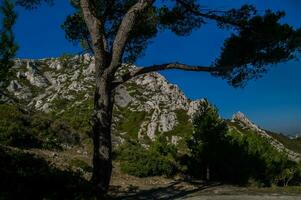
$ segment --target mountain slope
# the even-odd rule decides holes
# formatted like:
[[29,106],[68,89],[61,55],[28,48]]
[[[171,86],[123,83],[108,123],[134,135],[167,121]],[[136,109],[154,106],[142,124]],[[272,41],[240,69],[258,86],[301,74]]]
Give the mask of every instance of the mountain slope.
[[[53,113],[59,116],[73,117],[75,121],[82,119],[80,125],[89,127],[89,118],[93,107],[92,100],[94,78],[93,74],[94,70],[94,58],[86,54],[82,56],[54,58],[47,59],[33,60],[28,59],[18,60],[12,69],[13,75],[6,91],[20,101],[19,102],[28,108],[49,113]],[[202,100],[194,101],[189,100],[177,86],[167,82],[163,76],[157,73],[151,73],[137,78],[116,89],[113,125],[115,136],[114,141],[118,142],[125,137],[129,137],[138,139],[146,143],[154,140],[158,134],[166,134],[171,142],[176,144],[187,133],[191,132],[192,127],[191,122],[191,116],[202,102]],[[119,71],[119,75],[136,67],[134,66],[128,66],[124,65],[123,69]],[[5,96],[1,96],[2,101],[10,101]]]
[[251,131],[260,136],[268,139],[269,143],[273,146],[279,151],[287,153],[288,157],[292,160],[296,161],[300,161],[301,159],[301,155],[299,152],[294,149],[288,147],[288,143],[289,145],[290,143],[287,139],[285,143],[284,142],[284,138],[280,139],[280,135],[275,133],[269,132],[266,131],[260,128],[255,124],[248,119],[242,112],[236,112],[238,113],[234,114],[230,123],[230,127],[234,128],[239,131],[242,132],[247,131]]
[[[59,58],[51,58],[35,60],[26,59],[16,60],[12,72],[11,80],[5,92],[10,95],[26,108],[44,112],[52,114],[57,117],[65,119],[77,129],[83,132],[89,133],[90,129],[89,121],[93,106],[92,100],[94,85],[94,58],[86,54],[79,56],[63,56]],[[147,144],[154,140],[160,134],[166,135],[171,143],[180,145],[184,145],[184,138],[188,136],[192,133],[192,125],[191,120],[194,113],[204,100],[190,101],[176,85],[171,84],[161,75],[157,73],[151,73],[140,76],[116,89],[115,94],[115,102],[113,122],[113,143],[119,143],[128,138],[137,139],[143,144]],[[249,120],[241,113],[237,113],[229,124],[231,128],[237,129],[241,131],[250,130],[256,134],[269,139],[272,145],[280,151],[286,151],[292,160],[300,160],[300,154],[294,152],[293,149],[288,147],[283,139],[261,129]],[[119,72],[119,75],[135,68],[135,66],[125,64]],[[4,95],[0,96],[0,101],[5,102],[12,100]]]

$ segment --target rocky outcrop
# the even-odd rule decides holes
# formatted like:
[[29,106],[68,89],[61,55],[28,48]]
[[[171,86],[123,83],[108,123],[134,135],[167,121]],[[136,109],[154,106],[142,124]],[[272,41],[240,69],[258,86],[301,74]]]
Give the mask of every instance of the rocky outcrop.
[[[22,60],[16,60],[14,68],[16,75],[7,88],[8,92],[12,94],[17,98],[22,100],[27,106],[45,112],[57,112],[55,111],[63,112],[82,103],[92,99],[94,84],[94,75],[95,69],[94,58],[85,53],[85,55],[66,58],[54,58],[35,60],[26,59]],[[146,135],[150,140],[155,140],[158,134],[173,131],[180,123],[189,123],[180,121],[176,113],[182,112],[186,113],[187,118],[191,118],[193,114],[201,104],[202,100],[192,101],[187,98],[177,85],[171,84],[159,73],[151,73],[140,76],[117,88],[115,92],[115,103],[117,112],[125,109],[121,116],[115,115],[113,121],[118,124],[126,117],[132,113],[144,113],[139,122],[136,122],[139,129],[137,133],[137,138],[145,138]],[[130,65],[125,65],[118,73],[121,74],[136,68],[136,66]],[[170,138],[173,143],[177,143],[180,140],[181,136]],[[124,134],[130,130],[118,130]]]

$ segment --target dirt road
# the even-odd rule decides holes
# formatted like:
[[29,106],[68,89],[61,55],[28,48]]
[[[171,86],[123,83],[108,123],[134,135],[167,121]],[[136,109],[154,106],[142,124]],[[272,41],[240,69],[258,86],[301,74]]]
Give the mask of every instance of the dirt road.
[[301,200],[301,196],[296,196],[278,195],[214,195],[210,196],[206,195],[202,195],[192,196],[190,195],[188,196],[174,199],[177,200]]

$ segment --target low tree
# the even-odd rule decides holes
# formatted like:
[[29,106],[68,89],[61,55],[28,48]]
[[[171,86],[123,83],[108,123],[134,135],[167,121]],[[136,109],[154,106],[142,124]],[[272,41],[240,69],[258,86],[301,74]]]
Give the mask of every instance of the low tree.
[[[209,9],[202,6],[197,0],[71,0],[72,5],[76,8],[76,12],[68,17],[63,26],[66,31],[66,35],[69,40],[81,42],[95,55],[95,82],[94,109],[91,120],[93,129],[92,139],[94,144],[92,182],[94,183],[96,194],[100,198],[108,191],[112,169],[112,152],[111,135],[112,113],[114,102],[114,90],[120,85],[133,78],[146,73],[157,71],[172,69],[191,71],[206,72],[225,79],[232,85],[236,87],[245,84],[247,80],[261,77],[263,73],[267,72],[269,65],[290,60],[296,57],[296,53],[300,51],[301,41],[301,29],[297,30],[287,24],[280,23],[280,19],[284,16],[284,12],[273,12],[268,9],[265,13],[259,14],[253,5],[245,5],[238,9],[223,10]],[[213,62],[211,66],[192,66],[181,63],[172,62],[138,68],[121,76],[117,76],[116,72],[121,68],[123,62],[133,63],[141,55],[148,44],[160,31],[168,29],[180,36],[185,36],[206,24],[210,20],[216,21],[219,28],[233,31],[229,38],[225,40],[220,57]],[[42,2],[42,0],[17,0],[17,4],[30,8]]]
[[219,158],[222,158],[224,154],[223,152],[226,151],[225,145],[228,143],[226,136],[228,128],[226,122],[222,119],[220,117],[217,109],[206,100],[195,114],[193,120],[193,132],[192,137],[188,141],[188,148],[190,149],[193,165],[195,171],[195,175],[203,177],[207,180],[211,179],[210,178],[210,168],[216,165],[221,164],[217,162],[224,162]]
[[8,77],[9,69],[12,65],[12,59],[15,55],[18,48],[17,44],[15,42],[13,31],[13,25],[15,24],[16,20],[16,14],[14,11],[14,4],[8,0],[4,0],[0,5],[0,13],[2,21],[1,23],[0,34],[0,80],[2,85],[0,86],[6,86]]

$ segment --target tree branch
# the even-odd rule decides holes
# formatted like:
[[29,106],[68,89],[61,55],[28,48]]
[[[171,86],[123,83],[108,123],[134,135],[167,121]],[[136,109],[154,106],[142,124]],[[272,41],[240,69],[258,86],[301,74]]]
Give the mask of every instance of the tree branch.
[[[240,28],[249,28],[242,24],[236,22],[227,20],[223,17],[215,14],[209,11],[210,12],[204,13],[201,12],[193,6],[182,0],[176,0],[177,2],[183,6],[189,11],[194,14],[194,15],[199,16],[212,20],[214,20],[221,23],[227,24]],[[215,12],[217,12],[216,10]],[[222,12],[221,10],[220,12]]]
[[122,58],[123,53],[131,31],[132,30],[135,23],[137,17],[139,13],[143,11],[147,6],[152,4],[153,2],[154,4],[154,0],[138,0],[137,3],[132,6],[125,15],[120,25],[115,38],[112,49],[112,57],[110,66],[110,70],[113,72],[117,70],[118,66],[120,66],[120,62]]
[[165,64],[155,65],[152,66],[141,68],[135,70],[127,73],[121,76],[118,80],[114,81],[114,86],[116,87],[121,84],[122,84],[131,79],[140,75],[141,75],[152,72],[167,70],[171,70],[172,69],[188,71],[203,72],[214,72],[218,70],[216,67],[196,66],[189,65],[178,63],[169,63]]

